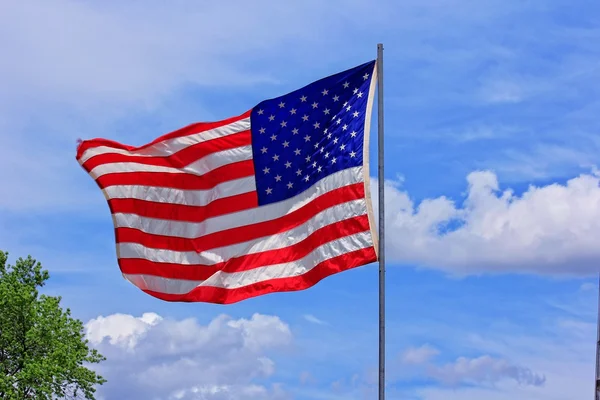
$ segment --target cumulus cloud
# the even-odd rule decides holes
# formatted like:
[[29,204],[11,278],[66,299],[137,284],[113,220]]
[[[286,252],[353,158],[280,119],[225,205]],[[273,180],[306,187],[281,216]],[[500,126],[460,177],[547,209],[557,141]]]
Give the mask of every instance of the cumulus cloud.
[[91,344],[97,348],[108,358],[99,368],[99,372],[109,380],[99,391],[106,400],[126,398],[130,399],[209,400],[230,400],[242,398],[265,399],[286,399],[287,395],[282,386],[275,383],[268,387],[254,381],[273,376],[276,364],[268,355],[273,351],[284,349],[292,343],[293,337],[288,325],[275,316],[255,314],[249,319],[233,319],[224,315],[218,316],[206,325],[201,325],[194,319],[174,320],[162,317],[154,313],[145,313],[140,317],[124,314],[115,314],[90,320],[86,325],[86,335]]
[[591,274],[597,272],[600,249],[596,241],[600,234],[600,174],[594,172],[580,175],[562,184],[557,183],[537,187],[532,185],[520,196],[510,189],[501,190],[497,176],[491,171],[476,171],[467,176],[467,188],[465,200],[460,204],[444,196],[423,200],[418,204],[394,181],[386,181],[386,231],[388,256],[395,261],[448,270],[458,274],[476,273],[488,271],[497,272],[526,272],[556,274]]

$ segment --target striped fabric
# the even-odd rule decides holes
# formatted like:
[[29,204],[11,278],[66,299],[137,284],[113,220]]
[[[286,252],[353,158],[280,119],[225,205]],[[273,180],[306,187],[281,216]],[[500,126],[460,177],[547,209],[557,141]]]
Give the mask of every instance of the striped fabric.
[[218,122],[193,124],[163,136],[144,146],[134,147],[103,139],[86,140],[79,145],[76,158],[101,189],[108,202],[114,223],[118,264],[124,277],[146,293],[167,301],[230,303],[273,292],[302,290],[333,274],[376,261],[374,228],[369,195],[368,135],[375,82],[375,62],[370,62],[315,82],[289,94],[262,102],[244,114]]

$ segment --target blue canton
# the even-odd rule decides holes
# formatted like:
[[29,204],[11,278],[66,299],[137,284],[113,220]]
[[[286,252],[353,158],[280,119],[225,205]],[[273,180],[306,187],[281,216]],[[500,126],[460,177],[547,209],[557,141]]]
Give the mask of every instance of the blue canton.
[[291,93],[272,99],[263,101],[253,108],[251,114],[251,124],[253,155],[259,206],[284,200],[299,194],[325,177],[341,170],[363,165],[363,150],[365,117],[371,80],[375,62],[372,61],[354,68],[319,80]]

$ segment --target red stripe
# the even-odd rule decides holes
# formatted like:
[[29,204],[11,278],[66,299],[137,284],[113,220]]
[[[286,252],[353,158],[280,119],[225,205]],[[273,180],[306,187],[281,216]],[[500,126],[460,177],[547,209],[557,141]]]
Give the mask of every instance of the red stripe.
[[205,131],[221,127],[241,120],[250,116],[251,110],[248,111],[238,116],[214,122],[204,122],[192,124],[157,138],[149,143],[139,147],[135,147],[123,144],[110,140],[99,138],[83,141],[80,144],[77,149],[76,159],[80,159],[84,152],[87,150],[95,147],[104,146],[130,151],[137,151],[146,148],[163,141],[199,133]]
[[303,240],[289,247],[240,256],[221,263],[210,265],[186,265],[170,263],[162,263],[154,262],[144,259],[131,259],[123,258],[119,260],[121,271],[126,274],[140,274],[153,275],[171,279],[206,280],[219,271],[230,273],[244,271],[259,267],[295,261],[301,259],[318,247],[340,238],[366,231],[370,228],[367,214],[328,225],[317,230]]
[[102,189],[110,186],[119,185],[136,185],[151,186],[189,190],[197,190],[210,189],[223,182],[254,175],[254,166],[252,160],[246,160],[228,164],[212,170],[202,175],[198,175],[183,173],[151,172],[138,172],[116,173],[105,174],[96,179],[98,186]]
[[185,294],[168,294],[143,290],[152,296],[166,301],[177,302],[204,302],[220,304],[232,304],[250,298],[276,292],[285,292],[305,290],[313,286],[326,277],[376,261],[377,257],[374,248],[370,247],[342,255],[322,262],[304,274],[296,277],[278,278],[259,282],[239,288],[231,289],[212,287],[198,287]]
[[131,198],[117,199],[109,199],[109,205],[112,213],[126,213],[135,214],[143,217],[191,222],[201,222],[209,218],[243,210],[258,207],[258,199],[256,191],[250,192],[223,198],[215,200],[204,206],[193,206],[189,205],[155,202]]
[[194,144],[187,147],[173,154],[161,157],[155,156],[141,156],[133,154],[106,153],[97,155],[92,157],[85,162],[83,166],[86,171],[90,171],[100,165],[112,163],[129,162],[133,162],[141,164],[177,168],[182,168],[210,154],[239,147],[251,145],[251,133],[250,130]]
[[138,243],[150,248],[161,249],[166,249],[174,251],[194,251],[199,252],[214,248],[235,244],[287,231],[307,221],[315,215],[324,210],[333,206],[353,200],[364,198],[364,183],[358,183],[333,190],[318,197],[290,214],[271,220],[216,232],[193,239],[149,234],[133,228],[115,228],[116,243]]

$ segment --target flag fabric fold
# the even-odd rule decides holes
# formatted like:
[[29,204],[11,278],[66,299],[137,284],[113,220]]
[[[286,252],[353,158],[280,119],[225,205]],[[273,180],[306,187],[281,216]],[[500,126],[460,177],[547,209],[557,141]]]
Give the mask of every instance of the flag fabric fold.
[[241,115],[217,122],[193,124],[163,136],[139,148],[104,139],[85,140],[79,144],[76,159],[101,189],[108,203],[114,224],[118,265],[125,279],[150,295],[168,301],[230,303],[269,293],[307,289],[328,276],[376,261],[376,237],[369,189],[369,131],[376,78],[375,60],[319,80],[283,96],[263,101]]

